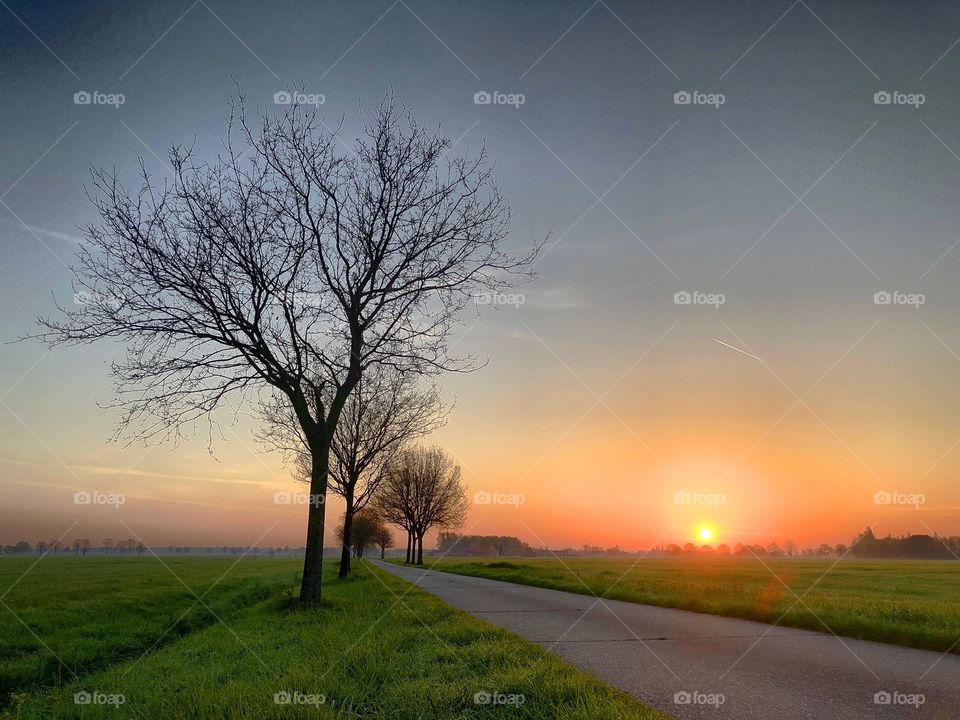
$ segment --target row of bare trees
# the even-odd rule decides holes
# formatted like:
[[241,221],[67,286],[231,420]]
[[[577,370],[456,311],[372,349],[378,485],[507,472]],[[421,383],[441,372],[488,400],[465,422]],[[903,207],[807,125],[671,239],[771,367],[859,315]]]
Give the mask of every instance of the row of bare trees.
[[[111,365],[121,419],[117,434],[147,441],[179,438],[182,429],[205,417],[215,425],[214,413],[234,400],[250,403],[272,423],[293,428],[312,496],[324,501],[331,486],[356,507],[364,502],[361,478],[349,462],[330,466],[338,433],[352,425],[349,399],[366,391],[381,398],[398,386],[413,394],[420,381],[446,371],[467,371],[478,366],[473,358],[451,355],[451,341],[462,312],[476,295],[498,292],[529,274],[538,247],[525,254],[506,250],[510,213],[493,180],[486,153],[453,157],[448,137],[417,125],[409,110],[389,94],[373,113],[361,117],[362,128],[353,144],[340,138],[341,125],[332,130],[314,108],[293,103],[277,116],[263,112],[255,122],[247,117],[242,96],[231,107],[222,152],[215,157],[198,158],[191,147],[174,146],[168,154],[173,176],[158,183],[141,164],[140,182],[130,188],[112,171],[94,169],[91,197],[101,221],[86,228],[73,291],[86,300],[42,322],[41,338],[53,345],[108,341],[125,344],[128,351]],[[326,503],[309,503],[300,600],[306,603],[320,600]],[[421,543],[430,512],[401,515],[411,539]]]

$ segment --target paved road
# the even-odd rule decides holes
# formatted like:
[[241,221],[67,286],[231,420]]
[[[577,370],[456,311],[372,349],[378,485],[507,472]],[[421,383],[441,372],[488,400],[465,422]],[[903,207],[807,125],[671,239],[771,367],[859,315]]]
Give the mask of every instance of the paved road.
[[[753,622],[597,598],[565,592],[376,562],[377,566],[415,584],[468,613],[542,645],[570,663],[678,718],[709,718],[715,720],[794,720],[866,720],[894,718],[960,720],[960,657],[898,647]],[[890,693],[891,705],[875,703],[876,693]]]

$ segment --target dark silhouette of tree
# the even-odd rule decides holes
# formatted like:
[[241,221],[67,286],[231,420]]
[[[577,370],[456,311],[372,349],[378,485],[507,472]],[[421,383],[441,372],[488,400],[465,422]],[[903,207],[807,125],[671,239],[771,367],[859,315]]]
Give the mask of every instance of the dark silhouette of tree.
[[406,530],[408,534],[407,562],[423,563],[423,537],[431,529],[453,530],[462,525],[468,506],[465,488],[461,480],[461,468],[441,448],[412,446],[399,453],[391,464],[376,500],[376,508],[384,518]]
[[105,553],[109,553],[113,550],[114,546],[114,540],[108,537],[102,540],[102,545]]
[[355,557],[362,558],[367,547],[376,543],[378,535],[384,528],[382,519],[369,507],[356,512],[353,516],[353,522],[352,535],[349,542],[346,538],[345,525],[341,524],[337,530],[337,535],[343,545],[353,552]]
[[38,541],[35,547],[36,551],[41,555],[46,553],[50,547],[46,541],[40,540],[42,541]]
[[179,145],[168,152],[174,180],[158,185],[142,166],[139,187],[127,188],[113,171],[94,170],[92,200],[103,221],[86,229],[74,286],[91,300],[62,313],[61,319],[42,319],[42,338],[55,345],[109,340],[127,345],[126,355],[111,365],[121,417],[118,433],[128,432],[145,441],[180,438],[181,430],[204,418],[215,428],[213,413],[231,397],[291,408],[311,452],[310,496],[300,600],[319,601],[330,449],[344,404],[366,370],[377,364],[421,375],[477,367],[472,357],[451,357],[447,348],[461,311],[474,295],[498,289],[528,272],[536,250],[522,258],[504,250],[510,213],[494,183],[484,150],[476,158],[447,158],[451,141],[416,124],[409,110],[389,95],[364,121],[362,134],[348,151],[315,110],[295,103],[278,116],[261,114],[257,129],[247,119],[242,98],[232,106],[222,155],[205,161]]
[[380,556],[381,560],[385,558],[385,550],[393,546],[393,537],[386,525],[381,525],[374,537],[374,542],[380,549]]

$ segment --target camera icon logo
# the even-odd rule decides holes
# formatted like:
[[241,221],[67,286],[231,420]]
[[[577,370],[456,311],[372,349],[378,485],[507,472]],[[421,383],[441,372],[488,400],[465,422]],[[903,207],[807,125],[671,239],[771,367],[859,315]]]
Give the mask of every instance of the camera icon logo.
[[73,99],[74,104],[81,105],[87,105],[91,104],[92,100],[92,96],[90,92],[86,91],[79,91],[74,94]]
[[490,492],[486,491],[478,491],[473,498],[474,504],[483,505],[491,504],[492,500],[492,496]]
[[687,105],[691,104],[692,100],[692,96],[690,92],[686,91],[679,91],[674,93],[673,97],[673,101],[675,105]]
[[892,101],[892,97],[890,92],[886,91],[879,91],[874,94],[874,105],[889,105]]
[[479,105],[488,105],[492,103],[492,96],[490,92],[486,91],[479,91],[474,94],[473,98],[474,104]]
[[293,99],[290,93],[286,91],[279,91],[274,94],[273,98],[274,104],[281,105],[289,105],[293,103]]

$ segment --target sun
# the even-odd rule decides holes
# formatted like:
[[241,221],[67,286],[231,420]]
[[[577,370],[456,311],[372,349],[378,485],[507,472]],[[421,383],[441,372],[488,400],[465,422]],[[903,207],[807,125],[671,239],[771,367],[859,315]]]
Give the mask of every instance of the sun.
[[704,541],[710,541],[713,537],[713,532],[707,527],[702,527],[698,532],[699,538]]

